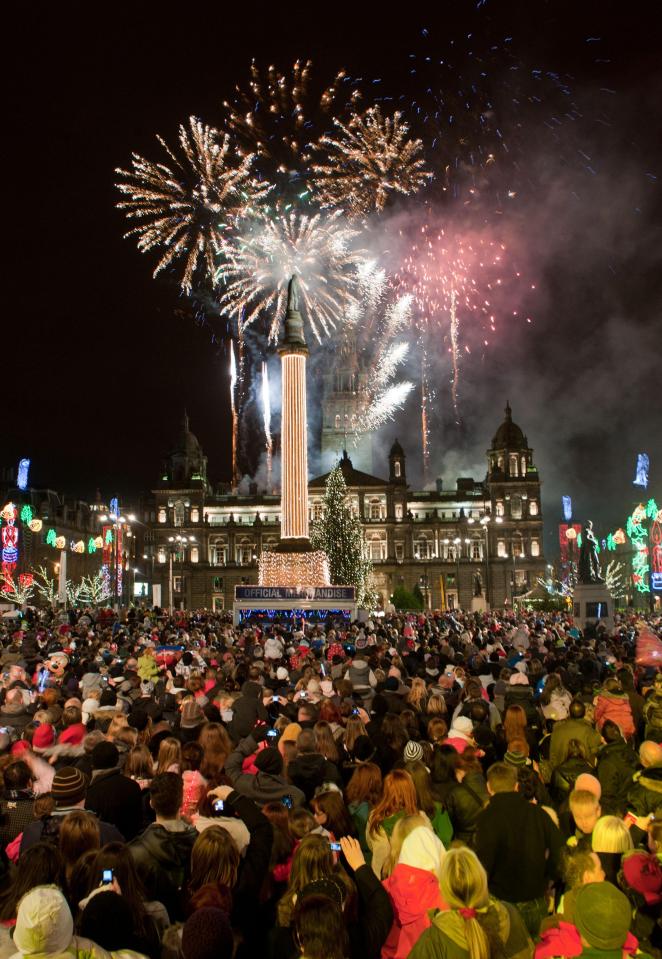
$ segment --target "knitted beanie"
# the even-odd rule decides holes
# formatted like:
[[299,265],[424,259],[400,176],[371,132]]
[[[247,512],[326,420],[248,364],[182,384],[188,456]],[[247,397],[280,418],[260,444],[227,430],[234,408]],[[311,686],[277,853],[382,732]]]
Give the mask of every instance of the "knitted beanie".
[[412,762],[421,761],[423,757],[423,750],[420,744],[410,739],[406,744],[404,749],[403,756],[405,762]]
[[268,747],[259,751],[255,757],[254,764],[259,771],[267,773],[276,776],[282,772],[283,766],[283,759],[278,749]]
[[631,910],[629,902],[624,893],[608,882],[597,882],[585,885],[580,888],[575,901],[575,924],[580,933],[592,948],[603,950],[618,950],[623,946],[629,931],[631,920]]
[[212,908],[202,908],[195,911],[184,925],[182,933],[181,947],[183,959],[231,959],[234,947],[233,934],[227,914],[218,909]]
[[53,779],[51,793],[57,805],[62,806],[74,805],[86,798],[87,780],[82,771],[74,767],[64,767],[57,771]]

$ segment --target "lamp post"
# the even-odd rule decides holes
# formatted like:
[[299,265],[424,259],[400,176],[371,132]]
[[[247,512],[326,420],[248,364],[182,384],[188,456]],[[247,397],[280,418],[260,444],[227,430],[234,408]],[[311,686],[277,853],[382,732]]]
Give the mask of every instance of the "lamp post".
[[460,558],[461,538],[456,536],[453,541],[455,548],[456,570],[456,585],[458,606],[458,610],[461,610],[460,595]]
[[174,609],[173,570],[173,555],[177,552],[181,553],[180,568],[180,577],[183,588],[183,578],[184,552],[187,543],[197,541],[194,535],[178,535],[168,537],[169,549],[169,608],[171,616]]
[[119,532],[124,526],[128,527],[130,520],[125,516],[115,512],[107,514],[101,514],[98,518],[101,523],[106,523],[110,522],[113,533],[113,607],[117,612],[121,600],[119,586],[119,562],[121,557],[119,555]]

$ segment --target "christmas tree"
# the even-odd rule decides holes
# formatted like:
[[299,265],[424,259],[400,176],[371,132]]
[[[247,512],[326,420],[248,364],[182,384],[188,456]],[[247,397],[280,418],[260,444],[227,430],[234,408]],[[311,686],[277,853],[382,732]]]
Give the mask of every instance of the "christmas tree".
[[326,482],[322,518],[313,524],[311,530],[311,544],[316,549],[323,550],[328,557],[332,584],[355,586],[358,605],[365,607],[372,605],[373,598],[369,583],[373,565],[366,557],[363,533],[359,519],[353,515],[347,499],[347,489],[342,471],[337,465],[330,473]]

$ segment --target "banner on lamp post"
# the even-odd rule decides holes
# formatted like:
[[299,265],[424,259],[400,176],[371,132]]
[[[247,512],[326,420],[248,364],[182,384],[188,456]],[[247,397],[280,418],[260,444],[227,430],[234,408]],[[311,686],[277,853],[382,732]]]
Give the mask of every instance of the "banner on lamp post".
[[60,553],[59,572],[58,589],[58,600],[61,604],[66,605],[67,597],[66,587],[67,579],[67,555],[66,550],[61,550]]

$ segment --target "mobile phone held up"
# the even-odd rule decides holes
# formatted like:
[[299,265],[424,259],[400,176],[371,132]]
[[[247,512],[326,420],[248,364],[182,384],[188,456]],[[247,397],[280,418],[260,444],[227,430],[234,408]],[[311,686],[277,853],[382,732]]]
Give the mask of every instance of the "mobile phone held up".
[[213,810],[216,815],[222,815],[224,811],[224,800],[220,799],[215,799],[212,805]]
[[288,794],[281,797],[281,801],[282,805],[288,809],[293,809],[293,798],[291,794]]
[[104,869],[102,872],[102,876],[101,885],[108,885],[112,884],[113,880],[113,869]]
[[338,842],[330,842],[329,844],[331,851],[338,852],[340,852],[342,848],[340,843]]

